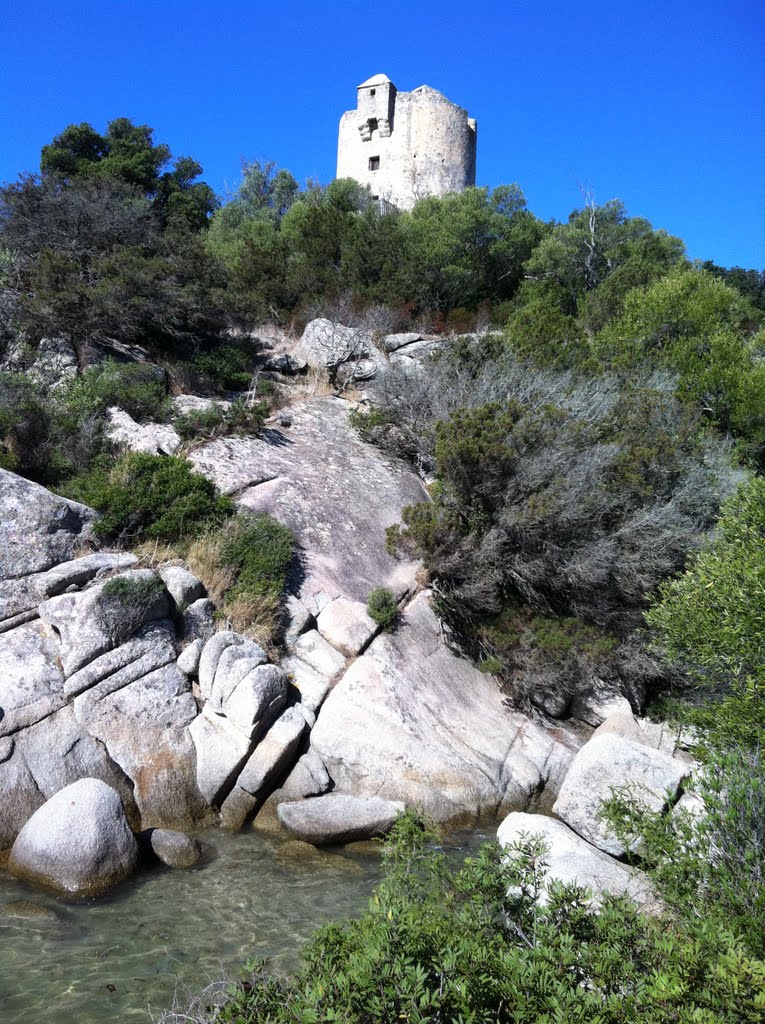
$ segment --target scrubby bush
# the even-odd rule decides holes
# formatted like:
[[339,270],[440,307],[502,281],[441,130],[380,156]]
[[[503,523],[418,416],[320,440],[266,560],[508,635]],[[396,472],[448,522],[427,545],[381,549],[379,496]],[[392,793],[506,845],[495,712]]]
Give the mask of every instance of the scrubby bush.
[[390,629],[395,622],[399,611],[395,596],[389,588],[379,587],[372,591],[369,595],[367,603],[367,612],[372,619],[385,630]]
[[163,371],[157,366],[139,363],[124,364],[114,361],[107,361],[99,366],[89,367],[69,384],[62,393],[61,400],[74,412],[102,415],[111,406],[118,406],[136,420],[146,420],[161,421],[168,418],[171,407]]
[[432,851],[432,837],[408,814],[400,818],[384,850],[384,876],[361,919],[324,926],[302,953],[303,965],[293,979],[283,980],[264,973],[264,964],[254,964],[247,979],[214,1018],[227,1024],[336,1021],[360,1024],[395,1021],[530,1024],[577,1021],[605,1024],[745,1024],[759,1024],[765,1004],[765,962],[749,955],[730,931],[700,919],[685,927],[670,918],[645,918],[628,901],[606,897],[597,911],[582,889],[551,885],[548,903],[537,900],[546,870],[542,845],[530,839],[504,859],[498,847],[488,845],[458,868],[449,867],[443,854]]
[[0,373],[0,466],[44,484],[54,485],[69,476],[88,467],[93,458],[109,446],[104,437],[102,419],[91,409],[69,405],[62,394],[50,392],[40,384],[22,373]]
[[110,634],[112,641],[115,645],[125,643],[147,619],[166,593],[165,583],[156,573],[145,572],[117,576],[107,581],[102,590],[102,598],[98,607],[99,616],[102,624]]
[[238,401],[231,404],[228,408],[212,403],[207,408],[192,410],[178,416],[173,421],[173,426],[181,437],[186,440],[201,438],[208,440],[221,436],[255,436],[261,431],[269,412],[269,406],[264,402],[249,403],[242,401]]
[[194,369],[203,374],[219,388],[225,391],[243,391],[249,387],[255,363],[256,347],[247,339],[243,339],[236,343],[219,343],[199,353],[192,362]]
[[[737,480],[726,446],[706,429],[701,415],[674,397],[674,380],[655,375],[628,383],[610,375],[584,380],[564,372],[537,371],[506,354],[485,357],[485,347],[477,344],[435,362],[410,391],[379,391],[393,426],[396,451],[403,432],[421,464],[434,471],[438,481],[430,502],[407,507],[393,542],[423,558],[437,588],[440,611],[483,654],[501,658],[517,699],[525,700],[538,688],[563,694],[558,705],[597,676],[640,702],[646,685],[661,671],[641,640],[645,599],[661,582],[681,569],[714,522],[721,501],[731,493]],[[562,643],[551,657],[547,648],[555,635]]]
[[103,463],[69,480],[62,490],[65,495],[92,506],[101,514],[95,528],[101,536],[107,536],[124,544],[137,542],[145,538],[172,540],[194,536],[221,525],[233,513],[233,503],[229,498],[217,496],[213,483],[198,473],[184,459],[140,453],[128,453],[109,465]]
[[653,629],[660,652],[671,662],[685,688],[698,686],[703,700],[695,714],[697,720],[716,735],[756,743],[765,724],[765,479],[757,477],[748,480],[724,506],[713,543],[695,556],[683,574],[663,585],[656,601],[645,617]]

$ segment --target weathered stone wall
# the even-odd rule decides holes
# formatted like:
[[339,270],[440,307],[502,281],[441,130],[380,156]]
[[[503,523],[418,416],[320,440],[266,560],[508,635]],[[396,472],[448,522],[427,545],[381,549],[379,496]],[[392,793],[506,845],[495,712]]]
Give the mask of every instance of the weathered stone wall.
[[340,123],[338,151],[337,176],[353,178],[370,187],[373,195],[402,209],[411,209],[417,200],[426,196],[458,191],[475,184],[477,127],[475,120],[467,117],[467,112],[430,87],[423,86],[411,92],[399,92],[386,76],[378,75],[359,86],[357,109],[343,114]]

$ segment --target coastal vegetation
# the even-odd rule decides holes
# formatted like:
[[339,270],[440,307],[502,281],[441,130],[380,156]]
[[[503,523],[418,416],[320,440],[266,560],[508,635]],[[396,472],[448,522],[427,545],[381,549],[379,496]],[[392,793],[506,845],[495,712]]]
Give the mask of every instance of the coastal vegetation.
[[[268,319],[295,333],[319,314],[370,330],[377,342],[393,331],[448,334],[451,342],[416,375],[391,366],[374,385],[374,407],[351,418],[364,439],[415,465],[429,482],[430,500],[408,506],[386,536],[389,551],[421,558],[453,642],[499,680],[510,702],[536,714],[561,717],[584,695],[621,696],[687,730],[701,766],[685,807],[648,813],[628,792],[616,794],[602,811],[655,883],[664,910],[652,917],[625,900],[606,897],[596,911],[588,894],[571,887],[543,889],[545,852],[532,836],[508,857],[492,846],[457,869],[439,853],[430,827],[405,814],[385,850],[385,878],[361,920],[320,930],[294,979],[277,979],[257,966],[217,1015],[219,1021],[540,1021],[755,1022],[765,1015],[763,865],[765,790],[761,739],[765,718],[763,590],[765,586],[765,274],[688,260],[682,243],[613,200],[599,206],[591,195],[563,222],[544,223],[531,213],[517,184],[421,200],[411,212],[384,211],[353,181],[301,185],[273,164],[245,163],[241,185],[223,204],[201,177],[201,166],[154,141],[152,130],[120,117],[103,131],[72,124],[43,149],[39,171],[0,187],[0,465],[98,510],[97,532],[112,545],[182,556],[234,628],[270,641],[279,635],[279,607],[296,553],[291,531],[265,515],[234,515],[234,503],[179,455],[122,452],[108,434],[109,409],[116,405],[138,421],[173,422],[183,442],[262,431],[273,397],[254,376],[261,352],[252,327]],[[52,339],[74,353],[70,374],[50,387],[39,361]],[[383,588],[369,594],[368,614],[383,628],[395,624],[395,596]],[[175,412],[170,396],[191,380],[211,398],[207,408]],[[153,577],[140,592],[120,593],[118,581],[105,596],[143,606],[161,589]]]

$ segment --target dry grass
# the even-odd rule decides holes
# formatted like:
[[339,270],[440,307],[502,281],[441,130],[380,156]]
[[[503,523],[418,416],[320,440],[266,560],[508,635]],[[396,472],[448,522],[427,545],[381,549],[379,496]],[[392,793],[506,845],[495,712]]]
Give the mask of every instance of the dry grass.
[[187,550],[189,544],[182,542],[169,543],[157,540],[151,541],[146,540],[132,547],[132,553],[138,557],[140,566],[144,566],[148,568],[155,568],[160,565],[179,564],[184,561]]
[[258,641],[268,651],[273,650],[279,626],[280,610],[280,600],[273,595],[254,596],[250,595],[242,595],[223,602],[222,614],[234,631]]
[[203,582],[210,597],[216,605],[222,606],[227,592],[235,582],[234,571],[223,563],[222,552],[224,537],[222,533],[206,535],[196,540],[189,546],[185,560],[189,570]]

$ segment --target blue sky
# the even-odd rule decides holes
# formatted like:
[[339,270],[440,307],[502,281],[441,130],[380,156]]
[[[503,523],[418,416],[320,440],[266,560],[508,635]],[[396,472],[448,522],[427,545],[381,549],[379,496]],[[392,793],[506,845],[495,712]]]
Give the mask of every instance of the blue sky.
[[760,0],[632,2],[426,2],[325,0],[309,2],[145,2],[0,0],[0,181],[37,167],[40,147],[70,122],[89,121],[102,130],[109,119],[124,115],[151,125],[176,155],[194,155],[217,191],[237,182],[241,158],[273,159],[302,179],[313,176],[328,182],[334,173],[339,114],[355,105],[355,86],[376,72],[386,72],[403,91],[429,83],[478,118],[478,184],[519,182],[537,216],[564,219],[580,202],[579,185],[592,187],[598,201],[621,197],[629,210],[684,238],[691,256],[750,267],[765,267],[765,104],[765,4]]

